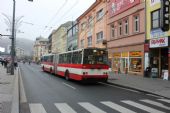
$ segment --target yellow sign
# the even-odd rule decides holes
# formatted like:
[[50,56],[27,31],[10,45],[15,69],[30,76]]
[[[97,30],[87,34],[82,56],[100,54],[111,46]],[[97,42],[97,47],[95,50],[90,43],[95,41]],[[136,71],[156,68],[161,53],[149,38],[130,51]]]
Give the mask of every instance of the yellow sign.
[[132,51],[134,52],[130,52],[129,55],[131,57],[141,57],[142,56],[142,52],[140,51]]
[[128,52],[122,52],[122,57],[128,57]]
[[113,53],[113,57],[121,57],[121,53]]

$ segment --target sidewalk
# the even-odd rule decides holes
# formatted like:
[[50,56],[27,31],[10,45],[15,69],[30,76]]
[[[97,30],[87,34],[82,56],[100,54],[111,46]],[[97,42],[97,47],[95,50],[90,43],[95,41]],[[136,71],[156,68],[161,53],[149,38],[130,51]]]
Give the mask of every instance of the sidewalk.
[[6,73],[6,69],[0,64],[0,113],[19,113],[18,108],[19,108],[18,104],[19,106],[19,100],[18,96],[19,98],[18,91],[18,70],[15,70],[15,75],[11,75]]
[[112,84],[124,87],[137,90],[148,93],[159,95],[165,97],[170,98],[170,81],[161,79],[159,78],[148,78],[141,76],[133,75],[119,74],[115,74],[112,72],[111,71],[109,77],[108,82]]

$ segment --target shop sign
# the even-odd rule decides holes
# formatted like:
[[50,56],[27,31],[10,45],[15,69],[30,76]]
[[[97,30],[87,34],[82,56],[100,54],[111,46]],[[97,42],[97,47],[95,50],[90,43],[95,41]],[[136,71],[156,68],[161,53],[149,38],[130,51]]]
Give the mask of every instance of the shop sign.
[[163,32],[162,29],[155,29],[157,30],[152,30],[150,33],[151,39],[156,38],[164,37],[168,36],[167,32]]
[[156,4],[160,3],[160,0],[150,0],[150,5],[152,6]]
[[152,39],[150,41],[150,48],[163,47],[167,47],[168,45],[168,37],[163,37],[165,38]]
[[121,53],[113,53],[113,57],[121,57]]
[[122,57],[128,57],[128,52],[122,52]]
[[132,51],[134,52],[130,52],[129,55],[131,57],[141,57],[142,56],[142,52],[140,51]]
[[110,16],[113,16],[118,14],[136,5],[140,3],[140,0],[109,0],[111,1],[109,5],[109,12]]

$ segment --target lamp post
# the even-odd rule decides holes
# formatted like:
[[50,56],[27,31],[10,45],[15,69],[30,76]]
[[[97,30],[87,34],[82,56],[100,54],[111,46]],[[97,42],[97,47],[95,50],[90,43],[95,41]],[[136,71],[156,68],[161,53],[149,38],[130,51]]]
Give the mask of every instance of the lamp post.
[[15,37],[14,33],[15,35],[15,2],[16,4],[15,0],[13,0],[13,14],[12,27],[12,31],[11,44],[11,75],[14,75],[14,67],[15,53],[15,46],[14,45],[15,41],[14,37],[15,39],[14,35]]
[[[12,26],[12,31],[11,44],[11,75],[14,75],[14,67],[15,53],[15,5],[16,1],[14,0],[13,1],[13,13]],[[33,0],[29,0],[27,1],[33,2]]]

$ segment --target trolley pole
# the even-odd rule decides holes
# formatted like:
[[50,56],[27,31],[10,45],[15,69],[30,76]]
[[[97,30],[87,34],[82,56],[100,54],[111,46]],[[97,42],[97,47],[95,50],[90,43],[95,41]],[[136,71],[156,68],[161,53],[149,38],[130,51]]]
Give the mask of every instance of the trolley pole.
[[15,0],[13,0],[13,16],[12,27],[12,31],[11,44],[11,75],[14,75],[14,67],[15,53]]

